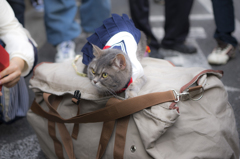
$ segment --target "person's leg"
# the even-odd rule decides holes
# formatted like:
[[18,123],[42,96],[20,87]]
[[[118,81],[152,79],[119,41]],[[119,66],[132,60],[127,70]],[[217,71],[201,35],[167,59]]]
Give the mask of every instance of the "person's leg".
[[[184,43],[189,32],[190,23],[189,21],[189,17],[192,5],[193,5],[193,0],[166,0],[165,3],[165,25],[164,27],[165,31],[165,35],[161,43],[164,48],[167,48],[187,53],[191,53],[196,52],[196,49],[192,47],[188,48]],[[179,48],[174,46],[183,46],[183,48],[180,47],[179,50],[177,49]]]
[[151,50],[152,49],[159,49],[159,45],[160,46],[157,40],[153,34],[151,30],[151,28],[149,20],[149,1],[147,0],[129,0],[130,10],[132,19],[135,25],[139,30],[143,31],[146,35],[148,40],[148,44]]
[[100,27],[103,23],[103,21],[109,17],[110,16],[111,8],[111,4],[110,0],[82,0],[81,6],[80,7],[80,11],[81,25],[84,31],[86,32],[93,33],[96,28]]
[[78,22],[74,21],[77,10],[76,1],[74,0],[45,0],[44,3],[44,17],[47,36],[47,38],[48,42],[55,46],[62,42],[71,40],[77,37],[78,37],[81,32],[81,29]]
[[217,46],[208,57],[208,62],[211,64],[226,64],[228,60],[232,57],[234,57],[236,51],[236,47],[238,43],[236,39],[236,38],[231,35],[235,28],[234,18],[234,14],[233,1],[231,0],[212,0],[212,3],[215,21],[216,26],[216,30],[214,36],[216,40],[217,44]]
[[216,26],[216,30],[214,36],[214,38],[218,41],[222,41],[222,42],[230,44],[236,47],[238,43],[236,39],[231,35],[235,28],[234,18],[234,14],[233,1],[231,0],[212,0],[213,10],[215,21]]
[[15,16],[22,25],[24,26],[24,17],[25,5],[24,0],[7,0],[8,4],[9,3],[12,8],[14,12]]

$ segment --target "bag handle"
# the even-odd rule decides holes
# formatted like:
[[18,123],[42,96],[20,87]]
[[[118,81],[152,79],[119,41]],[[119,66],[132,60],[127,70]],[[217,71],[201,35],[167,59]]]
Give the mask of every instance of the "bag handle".
[[[67,119],[62,118],[59,114],[45,111],[34,99],[34,101],[31,107],[31,109],[34,113],[47,119],[54,122],[61,123],[88,123],[101,122],[112,121],[132,114],[137,112],[141,110],[161,103],[168,102],[173,102],[177,99],[176,98],[172,90],[169,90],[171,91],[152,93],[148,94],[140,96],[139,96],[125,100],[121,100],[114,98],[110,98],[107,103],[105,108],[103,108],[93,112],[83,114]],[[51,105],[48,101],[46,101],[50,109],[54,112],[56,111]]]
[[114,151],[114,159],[123,159],[124,157],[124,153],[126,138],[127,133],[128,125],[130,118],[130,116],[126,116],[126,117],[121,118],[117,120],[116,130],[115,134]]
[[[76,159],[73,149],[73,143],[71,139],[71,137],[64,123],[56,123],[57,126],[63,143],[63,145],[69,158],[70,159]],[[57,138],[56,136],[55,123],[54,121],[49,121],[48,119],[48,123],[49,133],[50,135],[53,140],[54,144],[55,152],[58,157],[58,158],[62,159],[64,158],[63,153],[63,149],[61,144]],[[57,111],[57,108],[60,103],[62,99],[62,97],[60,96],[58,96],[50,102],[49,101],[51,94],[45,93],[43,93],[43,96],[44,100],[49,108],[50,108],[49,111],[50,112],[54,114],[59,115]],[[74,124],[74,128],[75,126],[77,124]],[[78,111],[79,113],[79,110]]]

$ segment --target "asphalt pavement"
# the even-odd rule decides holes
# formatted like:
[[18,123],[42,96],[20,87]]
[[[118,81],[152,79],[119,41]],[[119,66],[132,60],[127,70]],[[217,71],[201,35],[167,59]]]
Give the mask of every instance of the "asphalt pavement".
[[[240,110],[239,106],[240,100],[240,51],[238,50],[235,58],[230,60],[226,65],[217,66],[209,65],[206,59],[216,45],[216,43],[213,36],[215,29],[214,17],[212,13],[211,2],[210,0],[195,0],[190,17],[191,27],[187,42],[196,46],[198,50],[197,54],[187,55],[172,51],[169,51],[161,49],[160,51],[165,55],[165,59],[174,63],[175,65],[183,67],[203,67],[208,69],[223,70],[224,74],[222,81],[228,93],[229,103],[232,105],[237,123],[238,132],[240,133]],[[10,125],[0,125],[0,159],[36,159],[44,159],[46,158],[41,150],[36,136],[33,130],[25,118],[24,118]],[[29,1],[26,1],[27,5],[27,9],[25,15],[25,19],[26,27],[39,45],[39,62],[47,61],[48,62],[54,62],[54,58],[56,51],[46,40],[46,36],[43,18],[43,13],[38,13],[29,5]],[[163,25],[164,27],[164,5],[161,3],[157,3],[152,0],[149,0],[151,9],[150,20],[153,32],[160,42],[164,34]],[[128,0],[112,0],[112,13],[122,14],[124,13],[130,15],[128,3]],[[240,0],[234,0],[236,29],[233,35],[240,41],[240,9]],[[86,43],[86,38],[90,35],[86,33],[82,33],[79,37],[75,39],[76,45],[76,52],[80,55],[82,46]],[[33,100],[34,96],[33,92],[29,90],[31,102]],[[29,78],[25,80],[28,82]]]

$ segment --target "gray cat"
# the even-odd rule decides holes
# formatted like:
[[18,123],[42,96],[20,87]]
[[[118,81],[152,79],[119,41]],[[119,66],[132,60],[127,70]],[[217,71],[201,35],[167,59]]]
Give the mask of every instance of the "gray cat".
[[[91,82],[97,89],[100,95],[108,95],[110,94],[114,96],[123,91],[120,91],[127,85],[131,78],[132,74],[132,65],[128,56],[122,50],[116,49],[107,49],[103,50],[95,45],[93,45],[94,54],[95,58],[90,62],[86,71],[89,78]],[[146,83],[146,77],[143,75],[142,77],[138,78],[132,83],[128,86],[125,92],[125,98],[130,98],[135,97],[140,90],[142,86]],[[144,55],[146,48],[146,44],[147,42],[145,34],[141,31],[141,38],[137,46],[137,53],[136,51],[137,59],[140,61]]]

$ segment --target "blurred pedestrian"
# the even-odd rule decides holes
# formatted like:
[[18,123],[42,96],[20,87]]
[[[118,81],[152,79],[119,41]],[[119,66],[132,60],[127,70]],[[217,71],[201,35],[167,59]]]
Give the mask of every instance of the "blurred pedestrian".
[[[57,52],[55,58],[55,62],[62,62],[66,60],[73,59],[75,56],[75,44],[73,39],[79,36],[81,32],[80,24],[75,21],[75,16],[77,11],[76,0],[45,0],[44,3],[45,9],[44,7],[45,16],[44,16],[48,42],[54,46],[56,46]],[[80,8],[80,17],[82,29],[86,32],[93,33],[95,28],[99,27],[102,23],[102,21],[110,16],[110,0],[82,0]]]
[[216,38],[217,46],[208,57],[208,62],[211,64],[226,64],[228,60],[234,56],[236,52],[236,48],[238,44],[236,38],[232,36],[232,32],[234,31],[235,27],[235,20],[234,15],[233,0],[212,0],[213,11],[215,20],[216,28],[214,35],[215,40]]
[[[165,34],[163,39],[161,43],[161,48],[173,50],[183,53],[187,53],[189,54],[194,53],[198,50],[195,47],[185,43],[186,38],[189,32],[190,23],[189,22],[189,16],[193,2],[193,0],[166,0],[165,3],[165,27],[164,25]],[[149,41],[149,46],[151,50],[150,56],[152,57],[163,58],[158,52],[160,46],[157,40],[151,31],[151,27],[149,21],[149,0],[129,0],[132,19],[138,29],[142,30],[147,36]]]
[[[31,37],[29,33],[18,21],[15,17],[14,13],[12,9],[6,0],[0,0],[0,43],[5,49],[9,55],[10,59],[10,65],[0,72],[0,85],[3,86],[0,95],[0,121],[4,122],[8,122],[16,118],[25,116],[29,108],[29,99],[28,90],[24,81],[23,76],[27,76],[31,71],[37,62],[37,53],[36,44]],[[3,55],[3,54],[6,51],[0,52],[0,57],[3,57]]]

